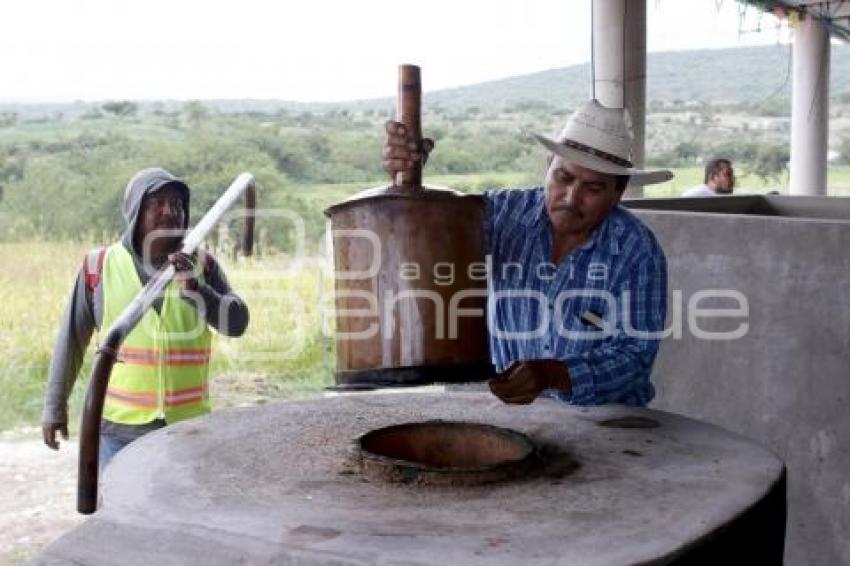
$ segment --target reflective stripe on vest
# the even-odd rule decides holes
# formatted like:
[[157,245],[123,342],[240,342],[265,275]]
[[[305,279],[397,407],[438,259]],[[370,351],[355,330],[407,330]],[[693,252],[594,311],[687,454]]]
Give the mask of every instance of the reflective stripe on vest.
[[161,351],[154,349],[126,347],[122,346],[119,350],[118,359],[121,362],[132,365],[158,365],[161,361],[167,365],[205,365],[209,363],[210,355],[210,349],[172,349],[165,351]]
[[[118,362],[113,367],[104,407],[104,418],[110,421],[125,424],[143,424],[161,417],[170,423],[207,413],[210,409],[207,379],[210,355],[211,335],[204,317],[194,305],[179,296],[180,286],[172,282],[166,289],[159,314],[152,307],[144,315],[137,326],[125,339],[118,353]],[[108,248],[103,264],[102,281],[104,297],[104,310],[101,328],[106,331],[142,288],[132,257],[120,242]]]
[[[159,398],[156,393],[146,392],[137,392],[124,389],[114,385],[110,384],[108,395],[114,402],[126,406],[142,408],[157,408],[159,405]],[[166,391],[165,396],[167,406],[176,406],[201,402],[208,393],[206,385],[177,391]]]

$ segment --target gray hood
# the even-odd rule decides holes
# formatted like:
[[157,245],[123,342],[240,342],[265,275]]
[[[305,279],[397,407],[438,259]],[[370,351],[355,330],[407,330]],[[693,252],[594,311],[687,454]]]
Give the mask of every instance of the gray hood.
[[122,213],[127,226],[122,237],[122,241],[126,248],[137,255],[133,245],[133,238],[142,202],[145,195],[152,193],[168,185],[175,185],[181,188],[184,194],[184,206],[185,216],[183,229],[188,228],[189,216],[190,189],[185,182],[168,171],[161,168],[147,168],[136,173],[130,180],[126,186],[122,208]]

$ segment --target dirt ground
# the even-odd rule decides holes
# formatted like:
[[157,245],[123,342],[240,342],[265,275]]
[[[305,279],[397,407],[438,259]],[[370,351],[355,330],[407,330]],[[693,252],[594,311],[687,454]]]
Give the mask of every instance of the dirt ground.
[[69,442],[62,441],[59,452],[50,451],[42,442],[37,428],[27,428],[0,433],[0,565],[11,565],[24,564],[36,556],[45,546],[82,521],[84,517],[76,513],[77,443],[74,438]]

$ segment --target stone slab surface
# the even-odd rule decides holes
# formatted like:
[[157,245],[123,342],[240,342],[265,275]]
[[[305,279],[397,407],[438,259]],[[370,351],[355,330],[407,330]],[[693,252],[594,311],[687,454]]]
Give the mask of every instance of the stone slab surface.
[[[135,565],[267,563],[330,564],[629,564],[646,561],[666,561],[737,516],[763,497],[784,472],[782,462],[758,444],[714,426],[665,412],[616,406],[578,408],[545,399],[526,406],[508,406],[487,393],[388,394],[361,394],[224,411],[169,427],[141,439],[116,457],[104,476],[102,508],[82,525],[53,543],[36,562],[43,564],[114,564]],[[370,480],[360,474],[354,459],[354,439],[372,429],[393,424],[432,419],[473,421],[512,428],[529,436],[546,453],[549,464],[539,476],[516,482],[462,488],[391,484]],[[659,422],[656,428],[609,428],[597,424],[607,419],[638,416]]]

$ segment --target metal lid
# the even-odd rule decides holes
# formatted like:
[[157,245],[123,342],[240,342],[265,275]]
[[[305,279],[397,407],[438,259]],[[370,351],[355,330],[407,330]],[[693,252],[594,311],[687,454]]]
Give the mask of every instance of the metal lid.
[[413,187],[405,186],[387,185],[366,189],[344,200],[325,209],[324,214],[329,217],[333,214],[345,208],[369,202],[387,199],[410,199],[428,201],[447,201],[457,199],[484,200],[481,195],[464,193],[451,188],[432,186],[417,186]]

